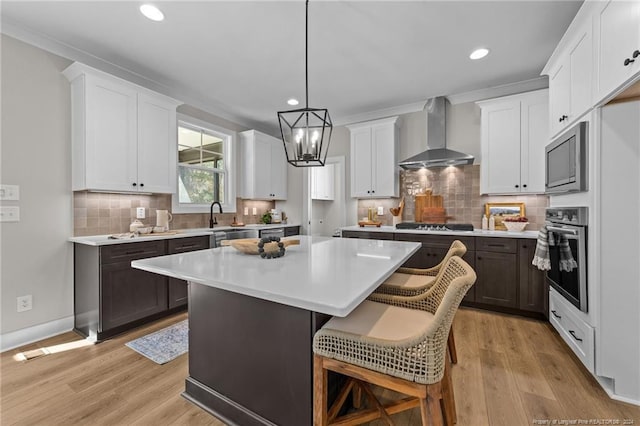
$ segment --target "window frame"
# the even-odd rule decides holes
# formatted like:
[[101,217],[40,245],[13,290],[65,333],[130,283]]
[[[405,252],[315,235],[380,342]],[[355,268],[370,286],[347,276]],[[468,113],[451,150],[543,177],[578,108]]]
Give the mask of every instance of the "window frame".
[[[224,165],[222,169],[224,172],[224,190],[226,201],[222,206],[223,212],[228,213],[236,213],[236,181],[237,177],[236,148],[237,135],[235,131],[186,115],[178,114],[177,117],[175,151],[176,149],[176,170],[175,191],[172,197],[172,213],[210,213],[210,204],[179,203],[179,182],[180,178],[179,145],[178,131],[182,123],[187,127],[201,129],[223,140]],[[208,169],[212,171],[221,169]]]

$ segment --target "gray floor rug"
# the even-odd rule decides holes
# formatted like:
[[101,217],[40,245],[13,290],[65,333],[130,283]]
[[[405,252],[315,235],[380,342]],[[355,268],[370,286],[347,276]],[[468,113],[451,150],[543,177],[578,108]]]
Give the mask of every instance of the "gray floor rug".
[[187,352],[188,350],[188,319],[173,325],[129,342],[125,345],[158,364],[164,364]]

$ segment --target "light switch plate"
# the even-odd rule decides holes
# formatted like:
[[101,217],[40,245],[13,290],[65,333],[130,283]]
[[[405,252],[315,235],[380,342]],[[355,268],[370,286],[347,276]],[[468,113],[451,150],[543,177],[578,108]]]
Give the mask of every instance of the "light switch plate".
[[377,209],[377,214],[380,216],[384,215],[384,210],[382,206],[378,206]]
[[136,210],[136,218],[139,219],[144,219],[145,217],[145,208],[143,207],[137,207]]
[[20,208],[17,206],[0,206],[0,222],[20,222]]
[[19,185],[6,185],[2,184],[4,185],[0,185],[0,200],[7,201],[19,201]]
[[244,214],[245,216],[249,215],[249,209],[248,207],[244,207]]

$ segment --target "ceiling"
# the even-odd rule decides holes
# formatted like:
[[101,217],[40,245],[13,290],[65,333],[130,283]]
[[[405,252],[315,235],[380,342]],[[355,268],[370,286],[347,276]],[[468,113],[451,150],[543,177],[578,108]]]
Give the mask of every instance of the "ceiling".
[[[155,3],[166,14],[163,22],[152,22],[139,14],[139,1],[10,1],[2,0],[2,32],[96,67],[128,70],[143,82],[192,105],[249,127],[273,132],[277,126],[276,111],[294,109],[285,103],[288,98],[295,97],[304,105],[304,1],[160,1]],[[354,121],[364,113],[373,113],[409,105],[418,105],[433,96],[457,94],[537,78],[546,62],[582,3],[578,1],[317,1],[309,4],[309,103],[311,107],[328,108],[335,123]],[[490,55],[478,61],[469,61],[468,54],[477,47],[489,47]]]

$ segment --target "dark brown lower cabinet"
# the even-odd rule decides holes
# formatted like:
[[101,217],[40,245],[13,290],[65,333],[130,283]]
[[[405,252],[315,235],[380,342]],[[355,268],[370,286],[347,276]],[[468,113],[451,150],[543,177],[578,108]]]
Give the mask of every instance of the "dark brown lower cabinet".
[[536,244],[536,240],[520,239],[518,243],[519,273],[519,309],[534,312],[541,313],[548,317],[548,296],[549,290],[546,281],[544,273],[532,265],[532,260],[534,256]]
[[288,226],[284,228],[284,236],[286,237],[290,236],[299,235],[300,233],[300,226]]
[[[184,253],[198,250],[209,249],[209,236],[198,236],[196,237],[192,237],[169,240],[167,242],[167,250],[168,254]],[[188,301],[188,285],[186,281],[173,278],[168,278],[168,308],[170,309],[182,306],[186,306]]]
[[140,259],[209,248],[209,236],[198,236],[163,240],[132,242],[101,246],[74,244],[74,330],[85,336],[100,341],[140,325],[184,309],[187,301],[187,283],[179,280],[169,280],[167,277],[131,268],[131,261]]
[[462,258],[476,270],[477,280],[464,297],[462,304],[479,308],[539,317],[548,315],[548,287],[543,273],[531,265],[536,245],[536,239],[521,239],[494,237],[454,236],[401,232],[399,233],[364,231],[343,231],[343,237],[354,238],[388,239],[392,236],[394,240],[421,242],[422,247],[402,266],[416,268],[429,268],[441,263],[452,242],[457,239],[464,243],[468,251]]
[[106,331],[158,313],[168,309],[166,277],[131,268],[129,261],[102,265],[101,278],[101,291],[100,310],[102,318],[101,330]]
[[475,286],[475,302],[489,305],[513,308],[517,308],[517,255],[512,253],[507,253],[476,251],[476,257],[475,268],[477,276]]

